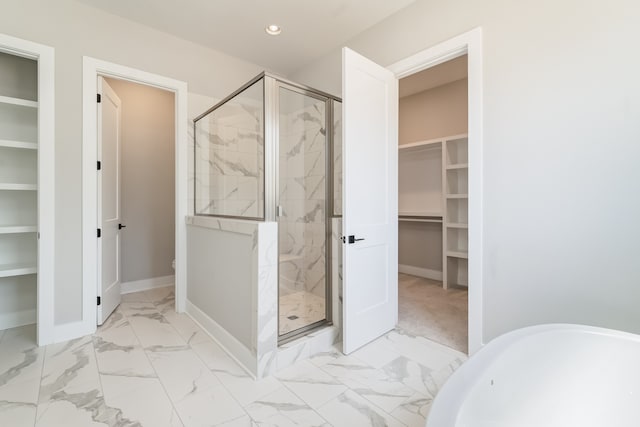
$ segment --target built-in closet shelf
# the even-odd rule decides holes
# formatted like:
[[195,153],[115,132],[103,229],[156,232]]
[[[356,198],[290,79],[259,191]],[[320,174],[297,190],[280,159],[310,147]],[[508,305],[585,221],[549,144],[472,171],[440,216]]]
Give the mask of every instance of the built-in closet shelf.
[[468,194],[447,194],[446,197],[448,199],[466,199],[468,198]]
[[467,229],[468,229],[468,224],[464,223],[447,223],[446,226],[448,228]]
[[37,269],[35,263],[31,264],[21,263],[16,263],[14,264],[0,264],[0,278],[5,277],[22,276],[20,275],[37,274]]
[[0,96],[0,103],[25,107],[38,108],[38,102],[36,101],[29,100],[18,98],[4,96]]
[[37,150],[38,148],[38,144],[36,143],[19,141],[9,140],[1,140],[0,138],[0,147],[11,148],[19,148],[24,149]]
[[399,218],[400,217],[427,217],[431,218],[435,217],[438,218],[442,218],[443,215],[442,212],[416,212],[402,211],[398,213]]
[[452,251],[450,250],[446,252],[446,255],[449,257],[460,258],[464,259],[468,259],[468,252],[464,251]]
[[0,190],[25,191],[36,191],[37,189],[37,185],[35,184],[25,184],[5,183],[0,183]]
[[468,163],[462,163],[458,164],[455,164],[447,165],[446,168],[448,170],[467,169],[468,167]]
[[426,218],[414,217],[403,217],[401,216],[397,219],[401,222],[409,222],[430,223],[441,223],[443,222],[442,218],[436,218],[430,217],[432,218],[424,217]]
[[34,226],[0,226],[0,234],[11,234],[26,233],[30,233],[37,232],[37,226],[33,225]]

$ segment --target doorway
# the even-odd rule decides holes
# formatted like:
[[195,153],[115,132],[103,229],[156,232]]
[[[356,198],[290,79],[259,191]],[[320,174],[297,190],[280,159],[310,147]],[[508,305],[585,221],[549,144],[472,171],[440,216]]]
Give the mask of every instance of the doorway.
[[187,119],[187,84],[177,80],[89,57],[83,57],[83,64],[83,291],[82,322],[68,334],[75,336],[90,334],[96,331],[97,317],[98,273],[98,239],[96,230],[100,228],[98,224],[97,170],[98,152],[97,148],[98,120],[96,96],[98,92],[98,76],[121,80],[168,91],[174,94],[174,111],[175,127],[174,146],[175,160],[174,164],[175,178],[172,186],[175,190],[175,226],[174,230],[175,248],[175,307],[177,312],[184,312],[186,297],[186,223],[178,219],[186,217],[188,212],[187,201],[188,124]]
[[468,55],[463,55],[399,80],[398,226],[398,328],[411,334],[421,336],[465,353],[468,349],[468,137]]
[[[343,49],[344,144],[343,163],[343,238],[348,240],[343,251],[342,276],[343,352],[349,353],[395,328],[398,320],[398,190],[398,128],[397,124],[398,102],[398,80],[467,54],[468,61],[468,136],[452,135],[451,144],[441,140],[442,159],[448,158],[452,163],[443,167],[459,168],[463,163],[461,144],[466,145],[466,179],[450,180],[452,190],[446,200],[466,200],[467,208],[458,210],[461,216],[464,211],[468,217],[460,217],[454,222],[466,224],[467,232],[464,236],[453,227],[451,233],[443,233],[443,247],[455,252],[465,246],[467,250],[466,269],[468,288],[468,350],[471,355],[483,346],[482,207],[482,30],[477,28],[396,62],[386,68],[346,48]],[[364,251],[375,246],[378,256],[364,256]],[[364,158],[368,167],[364,170],[352,167]],[[448,268],[442,268],[443,283],[448,283]],[[437,215],[420,215],[420,219],[437,220]],[[460,283],[463,276],[452,273],[451,277]],[[378,170],[378,175],[366,173]],[[376,191],[362,191],[366,187]]]
[[118,79],[98,76],[98,87],[100,96],[98,110],[98,220],[100,235],[98,242],[98,324],[102,324],[119,304],[123,294],[174,285],[173,264],[175,253],[175,169],[175,102],[173,92]]

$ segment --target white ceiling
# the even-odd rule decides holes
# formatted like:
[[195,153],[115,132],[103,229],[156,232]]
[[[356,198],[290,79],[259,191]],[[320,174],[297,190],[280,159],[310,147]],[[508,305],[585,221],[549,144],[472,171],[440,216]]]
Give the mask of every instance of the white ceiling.
[[454,59],[401,79],[399,83],[399,97],[403,97],[411,95],[443,85],[465,78],[468,74],[468,67],[467,54]]
[[[351,38],[415,1],[411,0],[187,0],[77,0],[83,3],[177,36],[212,48],[263,66],[272,71],[288,74],[342,45]],[[282,26],[282,34],[276,37],[267,35],[263,29],[271,23]]]

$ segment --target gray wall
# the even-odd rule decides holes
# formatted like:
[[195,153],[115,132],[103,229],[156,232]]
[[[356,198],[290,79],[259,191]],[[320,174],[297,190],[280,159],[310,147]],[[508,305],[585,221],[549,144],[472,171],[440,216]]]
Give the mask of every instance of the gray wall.
[[78,3],[72,0],[24,0],[4,2],[0,16],[0,32],[55,47],[55,72],[56,182],[55,305],[55,324],[62,324],[81,320],[82,298],[81,172],[82,134],[82,57],[85,55],[185,81],[189,84],[189,91],[221,99],[262,70],[258,66]]
[[[252,311],[254,307],[252,288],[254,281],[251,276],[256,272],[253,266],[253,248],[254,240],[251,235],[193,226],[187,226],[187,264],[189,284],[186,298],[196,306],[250,350],[256,346],[252,343]],[[256,231],[259,226],[255,223]]]
[[171,266],[175,253],[175,108],[174,93],[155,88],[114,79],[106,79],[122,101],[121,114],[121,181],[121,214],[123,223],[128,227],[122,231],[122,281],[126,282],[166,276],[175,274]]
[[[484,341],[516,328],[546,322],[575,322],[640,332],[640,245],[640,222],[640,197],[638,193],[640,148],[640,56],[635,54],[640,36],[640,3],[635,0],[594,1],[566,0],[517,1],[417,0],[414,4],[354,38],[347,45],[379,63],[387,65],[480,25],[483,29],[483,122],[484,144],[483,163]],[[289,77],[333,93],[340,93],[340,53],[336,51]]]

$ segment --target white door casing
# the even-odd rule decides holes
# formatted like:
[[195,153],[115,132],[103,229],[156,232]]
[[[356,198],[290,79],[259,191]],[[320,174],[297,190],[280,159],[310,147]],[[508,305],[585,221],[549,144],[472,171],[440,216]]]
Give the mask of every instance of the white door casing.
[[120,235],[119,225],[121,221],[120,185],[121,123],[121,101],[102,76],[98,76],[98,92],[101,97],[101,101],[98,105],[98,116],[97,120],[98,130],[97,144],[98,160],[101,166],[97,172],[98,222],[102,235],[98,239],[98,297],[100,301],[97,311],[97,322],[100,326],[120,303],[121,297],[121,268]]
[[[398,319],[397,256],[398,228],[397,217],[397,184],[398,80],[392,72],[347,48],[343,48],[343,232],[344,239],[343,267],[343,352],[348,354],[394,328]],[[349,243],[350,236],[360,240]]]

